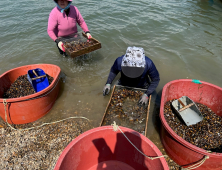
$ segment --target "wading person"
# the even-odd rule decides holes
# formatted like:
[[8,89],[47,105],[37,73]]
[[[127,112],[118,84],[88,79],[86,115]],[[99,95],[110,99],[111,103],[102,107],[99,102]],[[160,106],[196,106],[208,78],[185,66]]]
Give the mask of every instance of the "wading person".
[[126,54],[122,56],[117,58],[111,68],[106,84],[103,89],[103,94],[104,96],[108,94],[109,94],[112,81],[113,81],[119,72],[121,72],[121,76],[119,80],[118,81],[118,85],[121,85],[131,87],[147,89],[139,101],[139,104],[143,105],[144,104],[146,105],[148,101],[148,98],[156,88],[158,85],[160,80],[158,71],[157,70],[154,64],[151,59],[145,56],[143,48],[137,47],[128,47],[126,51]]
[[76,6],[71,5],[72,0],[54,0],[57,6],[50,12],[48,20],[48,26],[47,31],[50,38],[54,41],[55,41],[59,50],[60,54],[65,54],[66,56],[62,41],[59,40],[60,37],[63,37],[68,36],[74,34],[78,32],[77,28],[77,24],[79,25],[86,34],[89,40],[91,37],[91,35],[89,30],[84,20]]

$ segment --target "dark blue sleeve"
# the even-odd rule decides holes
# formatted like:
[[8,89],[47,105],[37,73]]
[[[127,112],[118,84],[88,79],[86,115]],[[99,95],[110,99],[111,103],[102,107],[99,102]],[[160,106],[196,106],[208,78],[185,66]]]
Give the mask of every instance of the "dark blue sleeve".
[[108,78],[106,84],[112,84],[112,82],[120,71],[121,71],[121,65],[122,57],[118,57],[115,61],[112,67],[111,68]]
[[148,71],[147,73],[151,80],[151,82],[146,92],[145,92],[147,95],[148,96],[153,93],[154,89],[155,90],[159,83],[160,79],[158,71],[155,66],[153,62],[151,61],[153,60],[149,60],[149,62],[147,62],[148,66]]

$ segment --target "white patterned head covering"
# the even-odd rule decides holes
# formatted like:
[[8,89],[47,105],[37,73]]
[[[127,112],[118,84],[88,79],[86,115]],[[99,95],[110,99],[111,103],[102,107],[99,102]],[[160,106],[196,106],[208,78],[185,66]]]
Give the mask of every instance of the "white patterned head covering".
[[121,66],[134,67],[145,67],[145,56],[144,49],[140,47],[128,47],[126,51],[126,53],[123,58],[122,61]]
[[126,51],[126,53],[123,57],[121,65],[121,68],[124,75],[131,78],[136,78],[142,75],[145,69],[145,65],[146,65],[144,49],[140,47],[128,47]]

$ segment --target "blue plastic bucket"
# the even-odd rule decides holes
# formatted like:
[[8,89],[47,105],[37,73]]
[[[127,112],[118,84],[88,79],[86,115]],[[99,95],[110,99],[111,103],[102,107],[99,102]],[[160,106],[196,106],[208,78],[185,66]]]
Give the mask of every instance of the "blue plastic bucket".
[[[38,68],[32,70],[28,70],[27,77],[33,88],[34,88],[35,92],[38,92],[48,87],[49,85],[48,79],[45,73],[42,69]],[[38,78],[36,79],[32,79],[34,78]],[[37,77],[41,77],[41,78],[39,78]],[[44,77],[41,76],[46,76]]]

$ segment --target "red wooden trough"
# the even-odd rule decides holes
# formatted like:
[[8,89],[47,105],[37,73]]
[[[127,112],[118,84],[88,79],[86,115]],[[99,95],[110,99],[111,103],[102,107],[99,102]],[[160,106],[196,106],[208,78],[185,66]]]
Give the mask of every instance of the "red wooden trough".
[[[169,170],[168,166],[164,158],[164,157],[152,160],[147,158],[140,153],[129,142],[119,130],[116,132],[114,131],[112,126],[102,126],[90,130],[82,134],[73,140],[64,150],[57,161],[56,165],[54,170]],[[131,129],[123,127],[120,128],[133,144],[141,151],[148,156],[161,156],[162,154],[159,150],[149,139],[137,132]]]
[[[49,112],[53,105],[57,97],[59,90],[59,77],[61,69],[58,66],[50,64],[34,64],[32,65],[28,65],[15,68],[6,72],[0,76],[0,115],[4,121],[6,121],[5,114],[7,115],[7,122],[11,124],[22,124],[29,123],[35,121],[43,116]],[[4,93],[19,76],[27,74],[28,70],[34,69],[36,68],[40,68],[44,70],[46,74],[47,74],[54,78],[53,82],[46,88],[43,90],[34,94],[18,98],[10,98],[6,99],[7,104],[5,107],[4,103],[5,103],[3,98],[2,97]],[[6,113],[5,111],[6,108]]]
[[164,106],[167,101],[180,98],[182,96],[187,96],[195,102],[203,104],[207,106],[218,115],[222,117],[222,88],[212,84],[205,82],[196,80],[186,79],[182,79],[176,80],[170,82],[165,85],[162,91],[161,103],[160,110],[160,118],[162,123],[161,136],[161,140],[164,147],[167,153],[175,162],[181,166],[185,167],[185,168],[193,165],[199,162],[209,155],[209,159],[206,159],[204,163],[196,169],[199,170],[222,170],[222,153],[209,153],[205,150],[191,144],[180,137],[173,131],[167,123],[164,117]]

